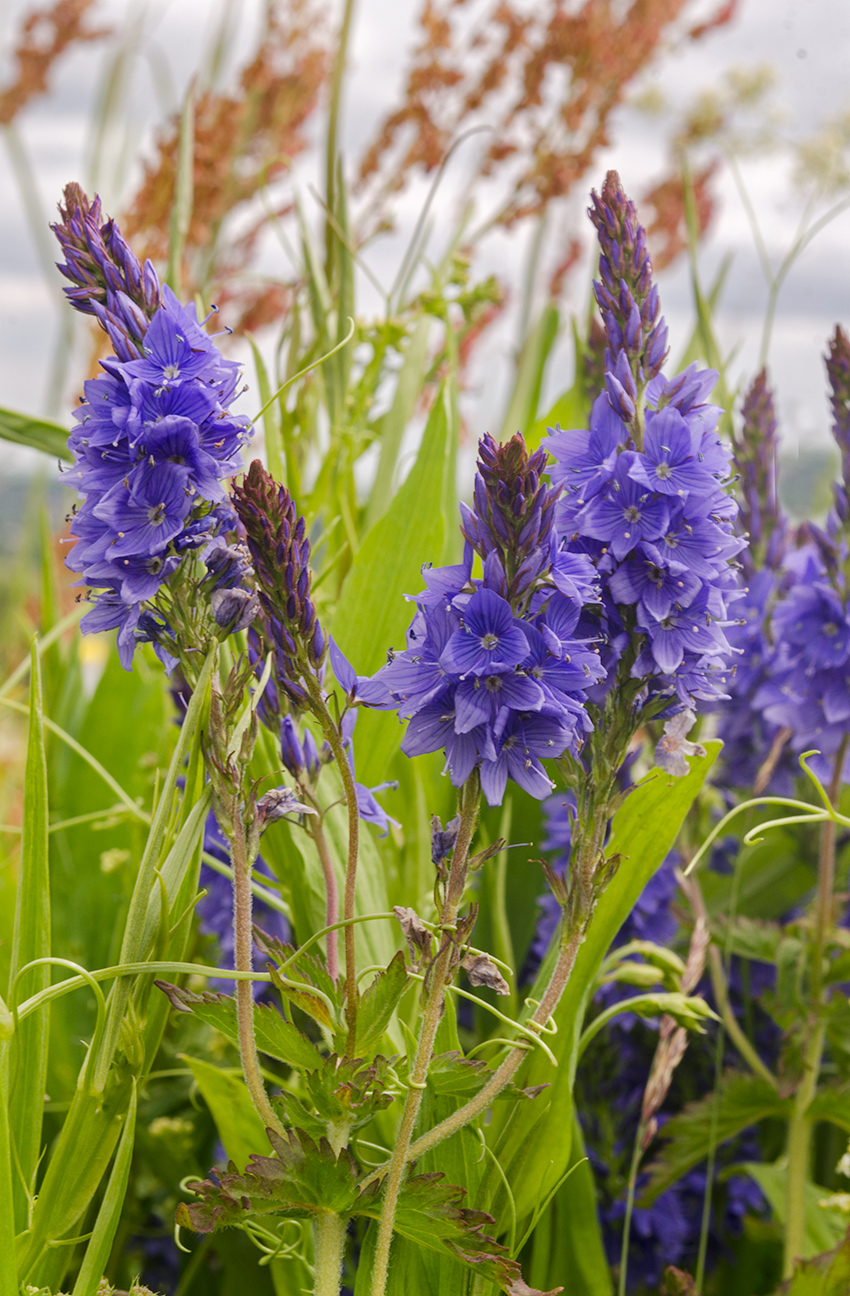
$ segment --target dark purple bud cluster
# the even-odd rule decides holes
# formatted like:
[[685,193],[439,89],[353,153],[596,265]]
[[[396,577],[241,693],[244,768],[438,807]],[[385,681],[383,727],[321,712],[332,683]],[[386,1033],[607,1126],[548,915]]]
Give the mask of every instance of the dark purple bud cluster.
[[309,728],[305,726],[303,732],[303,740],[299,733],[295,722],[290,714],[282,717],[280,734],[281,742],[281,758],[284,766],[293,777],[300,782],[315,779],[321,765],[321,760],[315,740]]
[[748,389],[742,407],[742,425],[739,434],[733,433],[733,458],[739,477],[740,518],[744,529],[749,535],[749,549],[742,553],[742,562],[747,576],[766,566],[775,571],[780,566],[787,543],[787,522],[780,508],[777,491],[777,423],[772,392],[767,380],[766,370],[762,369]]
[[589,215],[597,231],[600,245],[599,280],[594,282],[594,291],[602,316],[608,343],[605,381],[612,407],[626,423],[633,424],[637,415],[640,390],[659,373],[667,353],[667,327],[661,315],[657,288],[652,282],[652,268],[647,249],[645,230],[639,222],[634,204],[624,193],[617,173],[609,170],[600,195],[592,191]]
[[549,458],[543,448],[529,455],[524,439],[518,432],[507,443],[499,444],[487,433],[479,442],[478,470],[474,486],[474,508],[461,504],[461,528],[464,536],[484,561],[489,583],[511,602],[520,598],[549,565],[555,503],[561,489],[548,487],[543,480]]
[[276,682],[294,702],[303,704],[306,692],[299,682],[306,671],[314,673],[322,666],[327,650],[327,642],[311,598],[310,546],[304,517],[299,515],[289,491],[274,480],[259,461],[254,460],[240,485],[233,487],[233,505],[242,523],[252,559],[269,645],[274,650]]
[[59,208],[61,220],[51,227],[60,243],[65,259],[57,268],[75,286],[63,289],[71,304],[82,313],[95,316],[109,336],[116,354],[123,362],[138,359],[148,325],[161,304],[161,287],[153,264],[148,260],[142,265],[122,236],[113,219],[104,220],[98,196],[91,202],[77,183],[70,183],[64,189],[65,206]]

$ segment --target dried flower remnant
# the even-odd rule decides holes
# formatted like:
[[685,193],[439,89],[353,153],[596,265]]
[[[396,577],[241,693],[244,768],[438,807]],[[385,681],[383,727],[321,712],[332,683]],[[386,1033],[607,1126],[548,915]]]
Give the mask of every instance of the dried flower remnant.
[[0,125],[9,125],[27,104],[47,91],[50,74],[55,64],[72,45],[78,42],[92,42],[103,38],[109,34],[108,28],[88,26],[88,22],[95,0],[57,0],[52,6],[31,11],[25,18],[19,40],[12,54],[14,73],[11,81],[0,93]]
[[[482,6],[469,0],[426,0],[420,19],[420,36],[408,74],[403,104],[386,118],[361,164],[361,179],[375,181],[385,194],[400,190],[413,167],[434,171],[459,133],[480,118],[495,128],[479,162],[480,173],[500,180],[504,199],[497,218],[505,225],[545,210],[549,202],[567,194],[588,170],[598,150],[609,142],[609,121],[635,76],[650,63],[666,34],[687,7],[687,0],[635,0],[626,8],[612,0],[587,0],[576,8],[561,0],[529,7],[505,0]],[[703,25],[705,30],[732,17],[728,5]],[[563,93],[552,93],[554,75],[567,82]],[[696,40],[704,33],[695,28],[690,34]]]
[[[317,104],[327,69],[327,53],[320,35],[323,29],[319,8],[305,0],[269,4],[266,31],[252,61],[243,68],[238,86],[231,94],[207,91],[198,97],[194,114],[193,201],[185,253],[188,290],[210,296],[222,307],[229,304],[234,331],[253,330],[280,317],[291,297],[291,288],[279,282],[246,283],[244,274],[251,264],[269,217],[264,206],[259,212],[253,204],[267,189],[279,216],[289,209],[271,187],[289,171],[293,159],[307,146],[306,125]],[[146,167],[142,183],[127,213],[124,228],[142,254],[162,265],[167,259],[169,221],[174,195],[180,125],[179,114],[168,124],[158,140],[156,157]],[[240,217],[238,231],[229,231],[226,241],[219,236],[234,212]]]
[[[654,269],[658,272],[670,265],[688,247],[685,180],[678,163],[674,163],[672,172],[643,194],[641,202],[642,210],[649,209],[652,214],[646,225],[647,240]],[[709,228],[715,215],[716,205],[710,185],[719,167],[718,159],[713,159],[691,178],[698,237],[702,238]]]

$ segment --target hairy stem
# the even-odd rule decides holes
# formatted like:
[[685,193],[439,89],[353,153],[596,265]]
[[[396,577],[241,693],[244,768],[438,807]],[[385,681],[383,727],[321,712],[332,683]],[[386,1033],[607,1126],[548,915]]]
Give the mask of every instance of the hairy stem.
[[[326,893],[326,910],[325,927],[331,927],[339,922],[339,899],[336,875],[329,852],[320,816],[311,819],[309,830],[315,843],[323,871]],[[327,972],[336,983],[339,975],[337,933],[335,929],[326,933],[326,948]]]
[[441,918],[442,942],[427,979],[423,998],[422,1019],[409,1086],[391,1158],[388,1164],[384,1198],[374,1257],[371,1296],[384,1296],[386,1285],[397,1201],[407,1167],[413,1131],[420,1108],[437,1032],[442,1016],[454,943],[450,929],[454,926],[465,886],[470,846],[477,822],[480,794],[477,771],[467,781],[459,797],[460,820]]
[[333,754],[340,772],[348,816],[348,846],[343,913],[346,924],[344,931],[346,989],[345,993],[347,1026],[348,1026],[346,1050],[348,1056],[353,1057],[356,1050],[356,1034],[359,994],[357,981],[355,927],[353,923],[356,892],[356,879],[359,849],[359,815],[354,778],[339,729],[329,711],[317,681],[311,677],[305,677],[314,711]]
[[315,1225],[315,1249],[314,1296],[339,1296],[346,1230],[346,1220],[341,1216],[328,1211],[317,1214]]
[[[234,969],[240,972],[253,972],[252,952],[252,923],[251,862],[248,858],[242,810],[238,797],[234,797],[232,808],[233,837],[231,847],[233,868],[234,922]],[[251,980],[237,978],[235,991],[240,1059],[244,1077],[252,1100],[265,1125],[283,1135],[284,1128],[271,1106],[261,1075],[253,1024],[254,1003]]]
[[[512,1079],[528,1052],[527,1044],[511,1050],[486,1086],[474,1098],[433,1129],[410,1145],[408,1159],[418,1159],[425,1153],[474,1119],[490,1105]],[[548,985],[540,1004],[525,1025],[539,1030],[545,1026],[557,1005],[568,982],[584,937],[585,927],[581,924],[574,924],[569,927],[563,923],[559,956]]]

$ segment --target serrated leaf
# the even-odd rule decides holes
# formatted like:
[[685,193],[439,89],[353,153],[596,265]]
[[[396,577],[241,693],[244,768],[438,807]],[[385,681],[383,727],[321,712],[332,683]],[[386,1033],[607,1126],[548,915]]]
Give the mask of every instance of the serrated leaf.
[[268,1136],[274,1150],[275,1156],[252,1155],[243,1174],[221,1173],[217,1184],[210,1180],[192,1182],[187,1186],[201,1197],[201,1201],[188,1206],[181,1204],[177,1220],[197,1232],[208,1233],[254,1217],[273,1215],[290,1218],[306,1218],[324,1211],[350,1216],[358,1199],[355,1165],[346,1148],[336,1157],[327,1139],[315,1141],[302,1131],[292,1130],[285,1138],[270,1130]]
[[428,1071],[427,1082],[430,1089],[437,1095],[447,1095],[468,1098],[482,1088],[493,1073],[485,1062],[477,1059],[466,1059],[460,1052],[452,1051],[434,1057]]
[[311,953],[299,953],[281,974],[278,965],[286,962],[296,954],[294,947],[287,945],[255,928],[255,943],[270,959],[269,968],[273,982],[283,997],[313,1018],[318,1024],[331,1033],[335,1031],[338,1024],[336,1018],[332,1015],[324,998],[310,993],[310,985],[318,990],[338,1008],[338,987],[328,973],[322,961]]
[[730,953],[738,956],[770,963],[776,962],[778,949],[782,938],[782,927],[777,923],[739,915],[734,921],[730,933],[728,921],[722,920],[714,924],[718,934],[718,943],[725,948],[727,940],[730,944]]
[[393,1014],[408,984],[408,977],[403,954],[399,951],[395,955],[386,969],[379,972],[362,994],[357,1011],[357,1036],[356,1053],[368,1056],[378,1047]]
[[[442,1172],[413,1176],[402,1186],[397,1203],[394,1226],[395,1231],[418,1246],[447,1255],[471,1267],[479,1278],[496,1283],[504,1291],[519,1296],[553,1296],[563,1288],[544,1294],[525,1286],[518,1263],[510,1257],[508,1250],[492,1238],[487,1231],[496,1224],[491,1215],[463,1206],[466,1190],[446,1183]],[[381,1212],[381,1200],[377,1185],[360,1199],[356,1213],[379,1219]]]
[[833,1086],[824,1086],[818,1092],[806,1112],[807,1117],[814,1121],[827,1120],[850,1133],[850,1083]]
[[[391,1062],[380,1056],[366,1064],[362,1059],[342,1060],[332,1054],[319,1069],[303,1076],[304,1095],[312,1100],[312,1107],[307,1120],[314,1126],[318,1123],[318,1133],[330,1136],[332,1128],[352,1130],[364,1125],[393,1101],[393,1094],[388,1092],[392,1078],[389,1072]],[[288,1123],[299,1129],[295,1113],[308,1110],[299,1098],[295,1103],[291,1094],[284,1093],[275,1101],[290,1118]],[[304,1126],[308,1133],[314,1133],[309,1124]]]
[[[296,1069],[308,1071],[321,1067],[324,1060],[322,1055],[311,1041],[291,1023],[285,1020],[273,1005],[254,1004],[254,1031],[257,1047],[262,1052]],[[214,992],[195,992],[156,980],[156,985],[168,998],[177,1011],[191,1013],[202,1021],[218,1030],[233,1043],[238,1044],[238,1030],[235,1001],[234,997]]]
[[850,1235],[834,1250],[825,1252],[810,1259],[798,1261],[792,1276],[777,1289],[773,1296],[845,1296],[850,1289]]
[[736,1072],[726,1072],[716,1092],[686,1106],[684,1110],[664,1124],[662,1135],[667,1142],[658,1158],[649,1168],[651,1178],[640,1200],[641,1205],[650,1205],[663,1192],[708,1155],[710,1150],[759,1121],[771,1117],[788,1118],[794,1102],[789,1098],[782,1098],[768,1082],[760,1077]]
[[269,1139],[261,1119],[253,1105],[246,1084],[241,1078],[230,1074],[208,1063],[183,1056],[211,1113],[227,1156],[238,1165],[245,1165],[251,1156],[268,1145]]
[[71,462],[73,457],[68,447],[68,431],[54,423],[0,407],[0,438],[9,442],[30,447],[40,451],[55,459]]

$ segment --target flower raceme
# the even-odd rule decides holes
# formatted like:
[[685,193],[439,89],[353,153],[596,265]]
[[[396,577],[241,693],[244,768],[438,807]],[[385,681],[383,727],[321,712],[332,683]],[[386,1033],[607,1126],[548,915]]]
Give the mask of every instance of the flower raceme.
[[644,232],[614,173],[609,173],[601,198],[595,195],[592,216],[600,235],[600,281],[595,286],[609,344],[606,354],[606,390],[594,401],[588,430],[551,430],[544,444],[554,459],[549,478],[562,491],[554,510],[561,554],[588,554],[601,580],[603,657],[609,676],[631,642],[631,677],[647,679],[654,694],[677,694],[680,707],[718,696],[723,682],[722,667],[731,650],[724,631],[737,580],[729,562],[746,544],[732,533],[738,505],[725,489],[730,457],[715,430],[722,410],[706,401],[718,374],[692,366],[669,382],[660,371],[666,347],[666,327],[658,315],[658,299],[646,253]]
[[172,627],[150,605],[186,554],[199,551],[207,563],[207,591],[230,590],[229,597],[216,599],[215,620],[227,629],[250,620],[253,609],[248,591],[235,592],[246,568],[242,551],[225,546],[221,537],[236,522],[222,484],[241,468],[241,450],[251,431],[247,422],[226,412],[237,390],[238,365],[224,358],[197,319],[194,305],[183,307],[168,287],[160,285],[151,264],[140,265],[111,220],[102,226],[99,200],[90,205],[76,186],[68,186],[62,222],[54,228],[67,259],[61,270],[76,286],[65,290],[76,309],[96,315],[109,335],[117,355],[101,362],[103,373],[85,383],[85,398],[75,413],[76,426],[68,439],[75,463],[64,479],[84,497],[70,528],[76,542],[66,563],[95,594],[93,607],[80,624],[85,633],[117,628],[121,663],[129,669],[137,642],[152,639],[166,666],[174,665]]
[[[592,565],[583,554],[560,557],[550,521],[556,494],[540,481],[545,456],[528,456],[522,437],[514,437],[507,447],[482,439],[473,508],[462,509],[462,528],[468,542],[461,565],[423,570],[427,588],[414,598],[418,610],[407,633],[407,645],[374,677],[373,685],[384,685],[393,705],[408,723],[401,749],[410,756],[443,749],[452,783],[459,788],[478,767],[485,796],[492,806],[501,803],[509,777],[538,799],[547,796],[553,786],[540,760],[578,749],[591,724],[584,705],[587,687],[601,678],[602,670],[595,644],[575,633],[584,604],[597,598]],[[472,579],[473,546],[483,560],[483,579]]]

